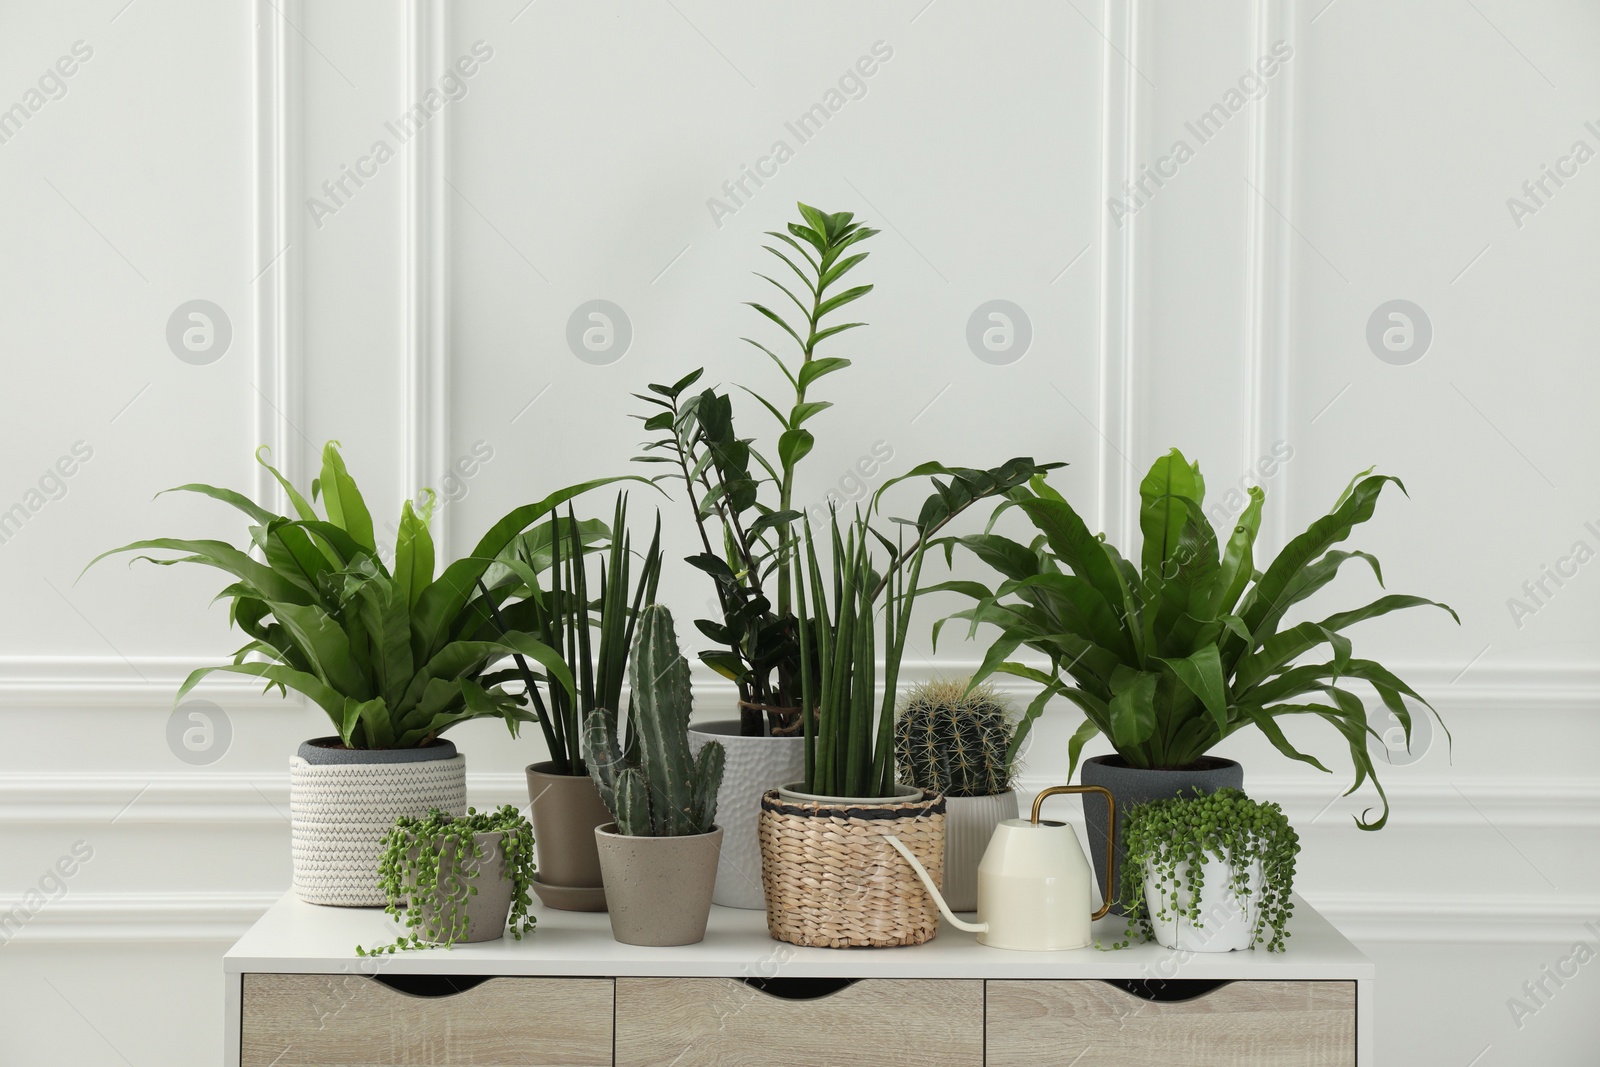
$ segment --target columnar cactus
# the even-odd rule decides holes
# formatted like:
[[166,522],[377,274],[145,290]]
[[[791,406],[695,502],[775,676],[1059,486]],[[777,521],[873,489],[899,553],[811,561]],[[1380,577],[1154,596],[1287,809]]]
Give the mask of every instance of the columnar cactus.
[[616,819],[619,833],[629,836],[681,836],[709,833],[713,828],[718,790],[724,770],[725,751],[719,741],[705,744],[697,762],[689,752],[687,733],[692,706],[688,663],[679,652],[670,611],[662,605],[651,605],[641,612],[630,660],[631,708],[627,749],[620,743],[615,715],[596,708],[585,719],[583,745],[585,759],[605,804]]
[[1006,757],[1013,727],[1009,710],[988,685],[981,685],[966,693],[968,680],[932,681],[917,685],[908,695],[895,722],[895,756],[909,785],[955,797],[984,796],[1006,792],[1011,786],[1012,768]]

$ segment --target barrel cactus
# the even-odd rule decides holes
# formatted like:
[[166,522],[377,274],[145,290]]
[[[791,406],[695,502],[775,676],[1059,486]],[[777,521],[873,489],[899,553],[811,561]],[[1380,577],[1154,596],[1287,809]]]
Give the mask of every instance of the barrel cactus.
[[622,835],[659,837],[704,834],[713,830],[717,798],[726,755],[719,741],[704,745],[697,761],[690,754],[687,733],[692,706],[688,663],[680,653],[670,612],[662,605],[651,605],[641,612],[630,659],[631,708],[626,746],[619,740],[616,716],[601,709],[592,710],[584,721],[583,754],[602,798]]
[[1014,724],[1009,708],[986,683],[968,691],[969,679],[931,681],[917,685],[908,693],[895,722],[896,759],[908,784],[952,797],[989,796],[1010,790],[1013,770],[1007,754]]

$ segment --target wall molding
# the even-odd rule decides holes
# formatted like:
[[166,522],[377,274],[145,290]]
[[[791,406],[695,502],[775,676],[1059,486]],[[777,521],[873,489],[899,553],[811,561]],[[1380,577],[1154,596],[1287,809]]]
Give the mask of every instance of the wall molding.
[[[1247,229],[1248,251],[1245,282],[1246,366],[1245,424],[1248,428],[1240,470],[1253,471],[1262,458],[1271,456],[1275,443],[1288,441],[1292,284],[1292,232],[1278,212],[1290,215],[1293,189],[1294,65],[1289,62],[1279,67],[1279,83],[1251,108]],[[1268,55],[1274,41],[1288,38],[1295,23],[1296,0],[1256,0],[1252,19],[1253,56]],[[1265,520],[1265,549],[1274,552],[1287,543],[1289,507],[1281,500]]]
[[[289,822],[289,790],[287,774],[194,771],[153,773],[25,772],[8,774],[0,783],[0,825],[146,825],[179,824],[238,826]],[[1589,778],[1408,776],[1398,767],[1387,774],[1385,784],[1392,808],[1389,826],[1473,830],[1490,824],[1499,829],[1600,828],[1600,782]],[[1302,832],[1314,821],[1328,829],[1349,828],[1348,814],[1377,801],[1370,789],[1334,803],[1347,784],[1343,778],[1252,776],[1248,782],[1252,794],[1279,802]],[[521,772],[468,772],[469,797],[474,806],[527,805],[526,782]],[[1060,780],[1051,774],[1024,774],[1017,786],[1028,797]],[[1076,821],[1077,806],[1064,801],[1060,816]]]
[[[281,895],[281,891],[167,893],[94,893],[69,890],[65,896],[48,902],[18,927],[0,925],[0,953],[11,943],[44,943],[215,942],[230,943],[238,939]],[[10,895],[0,899],[0,924],[23,902],[21,897]]]
[[[300,149],[298,111],[299,50],[288,22],[297,6],[296,0],[256,0],[253,11],[255,31],[253,80],[254,134],[254,263],[257,274],[253,282],[254,310],[253,428],[256,445],[267,445],[275,465],[296,483],[304,457],[300,442],[300,377],[295,364],[301,348],[298,288],[302,255],[299,198]],[[282,512],[288,508],[283,492],[269,472],[259,466],[254,469],[254,498]]]
[[[424,486],[435,485],[447,469],[449,381],[446,353],[448,318],[448,218],[445,164],[449,117],[447,107],[427,121],[405,145],[403,279],[405,335],[402,374],[403,389],[401,493],[413,499]],[[405,7],[405,107],[412,107],[437,85],[445,69],[447,26],[444,7],[438,0],[407,0]],[[450,559],[448,515],[432,530],[439,558]]]
[[1100,214],[1100,290],[1097,488],[1098,523],[1111,543],[1125,544],[1136,525],[1133,517],[1138,485],[1133,463],[1135,383],[1134,336],[1136,279],[1134,271],[1137,216],[1126,216],[1119,227],[1107,207],[1111,198],[1125,195],[1125,185],[1135,177],[1140,101],[1138,63],[1140,0],[1106,0],[1103,9],[1106,45],[1103,51],[1102,90],[1102,158]]

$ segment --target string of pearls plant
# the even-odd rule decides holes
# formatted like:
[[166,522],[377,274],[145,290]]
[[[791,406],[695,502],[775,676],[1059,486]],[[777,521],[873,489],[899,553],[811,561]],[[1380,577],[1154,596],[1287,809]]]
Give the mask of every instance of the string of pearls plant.
[[509,928],[516,940],[537,921],[529,913],[531,884],[535,870],[532,827],[515,807],[506,804],[494,811],[481,813],[470,807],[461,818],[434,809],[424,818],[401,816],[385,836],[379,867],[380,885],[388,900],[387,913],[398,920],[404,910],[406,931],[394,943],[369,949],[357,946],[357,955],[368,956],[439,945],[448,947],[466,938],[468,927],[467,899],[478,894],[477,878],[482,869],[494,870],[493,858],[477,835],[499,833],[505,871],[512,883]]
[[[1278,804],[1253,801],[1238,789],[1226,788],[1213,793],[1154,801],[1129,808],[1126,826],[1128,876],[1124,878],[1124,906],[1130,920],[1124,940],[1114,946],[1118,948],[1153,937],[1149,908],[1162,923],[1180,917],[1198,929],[1204,927],[1201,906],[1206,859],[1213,858],[1229,866],[1229,885],[1241,905],[1254,911],[1254,944],[1265,943],[1268,951],[1283,951],[1293,905],[1290,901],[1299,839]],[[1258,859],[1263,872],[1259,898],[1252,901],[1251,874]],[[1163,890],[1157,901],[1146,901],[1146,871]]]

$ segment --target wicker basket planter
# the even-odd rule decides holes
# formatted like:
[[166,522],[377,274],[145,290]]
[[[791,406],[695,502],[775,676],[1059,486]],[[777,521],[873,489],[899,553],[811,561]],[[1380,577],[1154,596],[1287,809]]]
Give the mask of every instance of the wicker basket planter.
[[465,815],[466,795],[464,760],[450,741],[441,740],[423,749],[350,750],[337,747],[338,738],[323,738],[305,742],[291,762],[291,809],[294,888],[301,899],[313,904],[343,906],[382,906],[388,902],[379,882],[378,868],[383,838],[398,816],[424,817],[433,808],[455,815]]
[[773,938],[798,945],[835,948],[916,945],[934,939],[938,929],[940,911],[913,871],[883,838],[896,835],[911,849],[936,881],[942,879],[945,854],[945,798],[920,794],[882,800],[838,798],[800,798],[787,791],[771,790],[762,796],[759,830],[768,927]]

